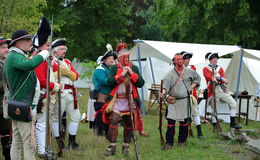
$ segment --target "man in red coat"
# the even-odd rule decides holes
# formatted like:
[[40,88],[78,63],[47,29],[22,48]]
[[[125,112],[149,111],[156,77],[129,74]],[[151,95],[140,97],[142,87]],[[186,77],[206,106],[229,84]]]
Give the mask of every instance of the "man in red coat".
[[[198,105],[193,107],[192,108],[192,113],[193,119],[195,123],[197,130],[197,135],[199,139],[203,139],[204,138],[203,135],[201,128],[201,123],[199,114],[199,110]],[[189,65],[190,61],[191,57],[192,59],[193,54],[188,52],[183,51],[183,52],[179,53],[183,56],[183,62],[184,66],[194,70],[195,71],[196,71],[196,67],[193,65]],[[192,91],[193,96],[198,100],[198,96],[195,87]]]
[[[78,79],[79,75],[72,65],[72,64],[69,60],[65,58],[67,52],[66,39],[64,38],[63,38],[55,40],[52,44],[52,50],[54,55],[53,64],[53,72],[57,74],[58,68],[58,62],[59,60],[61,78],[59,83],[63,84],[63,87],[61,91],[61,116],[63,115],[64,111],[70,116],[70,120],[68,126],[69,139],[69,143],[68,145],[70,149],[82,150],[83,148],[80,147],[76,142],[76,136],[78,128],[78,124],[80,120],[81,116],[78,105],[77,100],[76,89],[74,85],[74,82]],[[53,131],[56,139],[59,139],[58,120],[58,102],[56,102],[52,124]]]
[[[47,61],[44,61],[36,68],[34,70],[38,79],[40,83],[41,93],[37,107],[37,113],[36,132],[36,136],[37,148],[39,157],[44,158],[54,158],[52,157],[45,157],[47,156],[51,156],[51,154],[47,154],[46,151],[45,143],[46,135],[46,104],[46,89],[48,80],[47,79],[47,73],[48,65]],[[34,57],[36,55],[40,52],[44,50],[50,50],[50,35],[51,29],[48,20],[44,17],[43,17],[40,23],[39,28],[36,35],[33,40],[33,45],[36,49],[36,50],[33,54]],[[50,75],[50,80],[49,89],[52,93],[57,92],[62,88],[62,85],[55,82],[53,75],[52,69],[51,68]],[[55,99],[54,95],[50,96],[52,97]],[[50,102],[51,106],[53,106],[52,102],[51,104]],[[50,112],[49,115],[51,115]]]
[[[203,68],[203,74],[206,80],[208,87],[207,86],[208,94],[208,98],[210,101],[214,93],[213,88],[213,83],[217,84],[216,85],[215,90],[215,96],[217,101],[220,101],[224,103],[227,103],[230,109],[230,127],[232,128],[239,129],[242,127],[236,123],[235,119],[237,108],[237,103],[230,94],[228,94],[225,86],[228,82],[228,81],[225,77],[224,69],[217,64],[217,62],[219,58],[218,53],[212,53],[210,52],[206,54],[205,58],[208,59],[209,59],[210,64],[207,66]],[[216,119],[214,118],[213,117],[212,122],[215,129],[216,123]],[[212,74],[212,66],[214,70],[214,74]]]
[[133,128],[130,113],[132,111],[134,115],[134,119],[140,119],[138,120],[133,120],[136,122],[142,122],[140,115],[140,109],[139,111],[140,102],[139,95],[138,97],[137,87],[141,88],[144,84],[144,81],[142,77],[139,72],[138,67],[132,64],[129,57],[129,52],[126,48],[126,44],[118,44],[116,51],[118,54],[118,59],[119,63],[111,67],[110,72],[108,76],[108,84],[111,86],[112,90],[108,96],[108,102],[103,106],[102,117],[104,123],[109,124],[108,138],[110,145],[106,149],[105,155],[108,156],[115,154],[116,150],[116,145],[118,133],[118,125],[119,117],[122,116],[124,127],[124,131],[123,135],[124,139],[124,143],[122,147],[122,154],[127,154],[129,151],[129,143],[131,142],[131,138],[133,133]]

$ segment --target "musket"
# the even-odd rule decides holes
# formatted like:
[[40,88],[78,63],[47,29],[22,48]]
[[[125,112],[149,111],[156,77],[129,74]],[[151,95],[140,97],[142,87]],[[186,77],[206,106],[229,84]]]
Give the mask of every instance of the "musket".
[[[213,110],[214,116],[216,120],[216,131],[217,133],[222,132],[222,129],[219,123],[217,109],[216,96],[215,92],[216,84],[213,80],[212,82],[212,86],[213,85],[212,89],[213,95],[211,102],[211,105]],[[214,67],[216,66],[212,65],[212,78],[216,77],[215,76],[214,72],[215,73]]]
[[[51,60],[49,56],[47,59],[47,75],[46,94],[46,124],[45,147],[45,159],[48,160],[51,156],[52,158],[51,146],[51,142],[50,125],[49,113],[50,107],[50,89],[49,91],[50,83],[50,74]],[[49,51],[51,54],[51,49],[53,34],[53,14],[52,16],[52,23],[51,27],[50,44],[50,51]]]
[[77,97],[80,97],[84,95],[88,90],[87,88],[81,91],[82,92],[77,93]]
[[[134,126],[134,115],[132,111],[133,100],[133,96],[132,95],[130,92],[130,86],[128,86],[126,90],[127,90],[126,94],[128,94],[129,105],[130,117],[132,125],[132,133],[133,133],[132,137],[134,145],[135,150],[136,160],[140,160],[139,156],[138,147],[137,149],[136,138],[134,128],[135,124]],[[127,76],[124,78],[128,79],[128,85],[132,85],[130,83],[130,79],[128,73]]]
[[[160,97],[159,106],[159,125],[158,129],[160,134],[160,139],[161,149],[164,150],[165,148],[165,142],[162,132],[162,116],[163,118],[162,113],[163,99],[163,97]],[[163,80],[161,80],[160,93],[162,93],[163,89]]]
[[[58,126],[59,132],[58,147],[58,157],[62,157],[63,153],[62,151],[63,143],[63,139],[65,135],[65,131],[62,124],[61,105],[61,91],[59,90],[57,95],[58,109]],[[60,59],[58,56],[57,60],[58,66],[58,72],[57,70],[58,76],[57,76],[58,78],[58,84],[60,84],[60,78],[61,80],[60,73]]]
[[192,129],[192,125],[190,124],[192,124],[191,115],[191,107],[190,94],[187,89],[188,99],[188,131],[190,136],[193,137],[194,137],[194,134]]

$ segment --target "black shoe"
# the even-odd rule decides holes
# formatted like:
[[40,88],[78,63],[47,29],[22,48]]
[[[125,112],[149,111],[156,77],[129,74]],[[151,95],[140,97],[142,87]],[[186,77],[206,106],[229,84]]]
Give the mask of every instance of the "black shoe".
[[231,128],[240,129],[243,127],[239,125],[238,125],[235,120],[235,117],[230,117],[231,123],[230,121],[230,126]]
[[114,155],[116,151],[116,145],[110,145],[106,148],[106,152],[105,150],[104,155],[108,157],[109,156]]
[[201,125],[198,125],[196,126],[198,135],[198,139],[204,139],[203,133],[202,132]]
[[47,154],[38,154],[38,157],[44,159],[51,160],[55,160],[58,158],[53,154],[55,153],[51,152]]
[[70,135],[69,133],[69,141],[68,148],[70,149],[82,151],[86,149],[81,147],[80,148],[79,144],[76,143],[76,135]]

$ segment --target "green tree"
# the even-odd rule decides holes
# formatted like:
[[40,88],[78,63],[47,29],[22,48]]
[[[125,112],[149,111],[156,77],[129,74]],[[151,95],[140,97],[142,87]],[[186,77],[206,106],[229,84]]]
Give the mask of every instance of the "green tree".
[[[76,57],[82,60],[88,59],[91,60],[96,60],[97,57],[104,54],[106,50],[106,43],[116,44],[118,40],[125,40],[125,37],[131,36],[127,29],[128,21],[126,17],[128,11],[124,1],[118,0],[101,0],[95,1],[91,0],[69,1],[63,2],[65,1],[60,1],[56,2],[54,1],[48,0],[47,4],[49,8],[44,12],[50,16],[54,12],[54,23],[58,26],[54,31],[55,37],[64,37],[68,39],[68,52],[67,57],[71,59],[74,57]],[[51,8],[54,3],[57,6]]]
[[[172,1],[162,0],[157,0],[156,3],[158,7],[158,15],[157,19],[161,21],[162,25],[162,29],[164,33],[164,38],[169,41],[189,42],[202,43],[242,45],[243,47],[250,48],[254,48],[259,44],[259,40],[254,37],[259,37],[259,32],[256,27],[257,22],[259,27],[259,16],[256,15],[250,6],[252,6],[249,1],[231,0],[210,0],[206,1],[202,0],[176,0]],[[256,1],[253,2],[256,6]]]
[[29,33],[34,34],[36,33],[38,26],[39,21],[40,19],[43,15],[42,11],[45,9],[46,5],[46,0],[0,0],[0,9],[1,7],[0,14],[0,32],[1,36],[8,37],[10,38],[13,32],[18,29],[24,29],[28,30]]

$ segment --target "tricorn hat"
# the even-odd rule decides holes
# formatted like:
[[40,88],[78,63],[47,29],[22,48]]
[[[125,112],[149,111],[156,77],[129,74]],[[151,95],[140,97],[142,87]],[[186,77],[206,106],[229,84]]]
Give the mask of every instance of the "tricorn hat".
[[0,45],[5,44],[5,42],[8,46],[11,41],[6,39],[7,38],[0,37]]
[[101,60],[102,61],[106,58],[110,56],[113,56],[115,60],[117,57],[117,56],[115,52],[113,50],[112,46],[109,44],[106,45],[107,51],[103,56]]
[[220,59],[219,58],[218,53],[214,53],[210,52],[206,54],[205,59],[209,59],[210,60],[214,58]]
[[52,48],[54,48],[62,45],[66,46],[66,38],[58,38],[60,39],[56,39],[56,40],[52,42]]
[[11,43],[8,45],[11,46],[15,44],[15,42],[16,42],[23,39],[32,39],[33,37],[34,36],[30,35],[29,34],[26,30],[20,29],[22,30],[17,30],[12,34]]
[[189,52],[183,51],[180,53],[183,57],[183,59],[188,59],[192,58],[193,55],[194,54]]
[[49,37],[51,33],[51,28],[49,23],[46,17],[42,17],[42,19],[40,21],[38,30],[36,34],[33,39],[33,45],[36,47],[42,46],[43,44],[47,42]]

